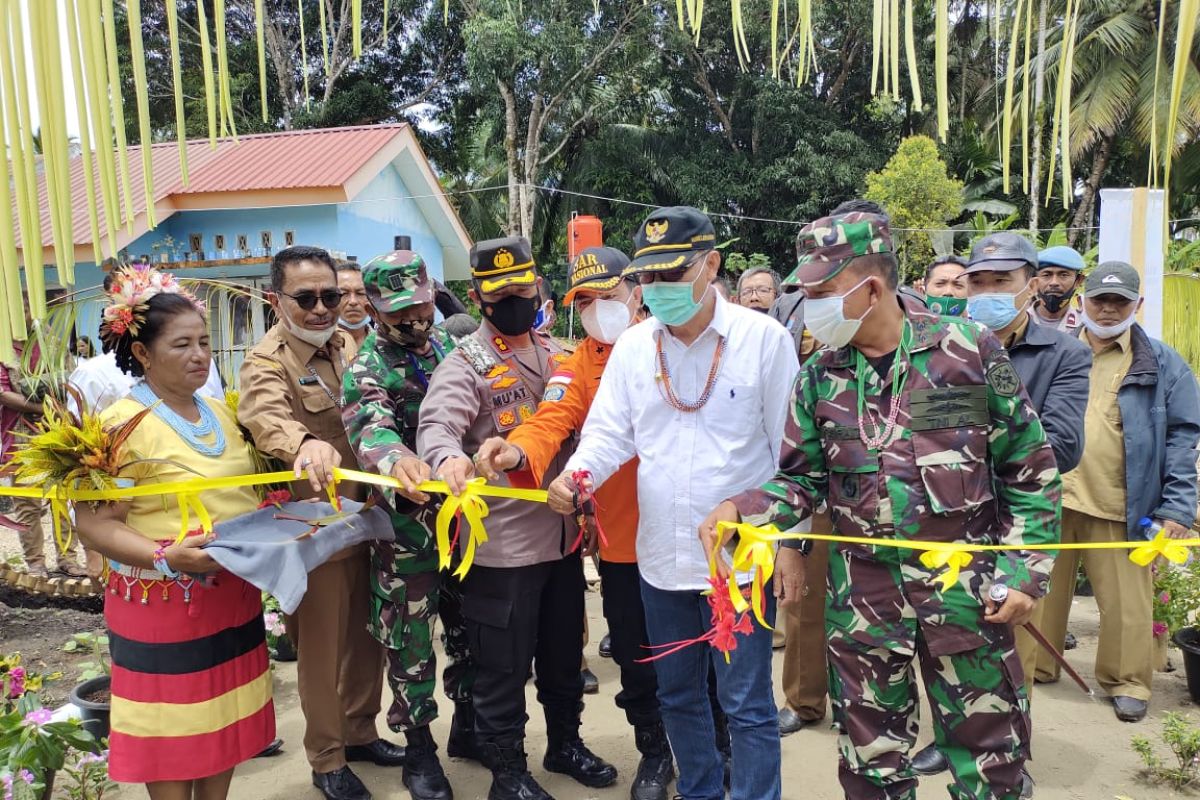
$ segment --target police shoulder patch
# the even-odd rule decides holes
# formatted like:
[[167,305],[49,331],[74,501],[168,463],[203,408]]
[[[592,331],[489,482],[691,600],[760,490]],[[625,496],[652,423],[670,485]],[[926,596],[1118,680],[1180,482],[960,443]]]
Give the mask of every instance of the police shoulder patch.
[[995,360],[987,369],[986,374],[987,382],[998,395],[1005,397],[1013,397],[1019,392],[1021,381],[1013,365],[1007,358]]

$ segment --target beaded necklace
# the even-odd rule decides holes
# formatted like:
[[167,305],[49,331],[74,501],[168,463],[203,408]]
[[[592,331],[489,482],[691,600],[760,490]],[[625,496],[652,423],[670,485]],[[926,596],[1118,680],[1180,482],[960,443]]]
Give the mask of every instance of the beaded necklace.
[[[130,392],[130,396],[147,407],[152,409],[152,413],[174,430],[189,446],[202,455],[216,457],[224,453],[226,445],[224,433],[214,411],[209,405],[193,395],[193,400],[201,417],[198,423],[193,423],[185,419],[167,406],[156,394],[147,382],[143,380],[134,385]],[[200,440],[216,433],[212,444],[207,444]]]
[[[888,414],[881,427],[877,425],[870,411],[866,406],[865,391],[865,373],[868,366],[867,360],[860,350],[856,349],[857,399],[858,424],[860,440],[870,449],[878,449],[891,439],[896,426],[901,399],[908,374],[909,351],[911,343],[911,327],[905,318],[900,344],[889,370],[893,385],[892,395]],[[869,421],[871,430],[869,434],[866,426]]]
[[662,330],[656,333],[656,350],[658,369],[655,380],[662,385],[664,398],[669,405],[679,411],[686,413],[696,412],[705,406],[714,390],[725,348],[725,336],[719,336],[705,386],[699,398],[693,402],[681,400],[675,393],[671,383],[671,376],[668,362],[662,344]]

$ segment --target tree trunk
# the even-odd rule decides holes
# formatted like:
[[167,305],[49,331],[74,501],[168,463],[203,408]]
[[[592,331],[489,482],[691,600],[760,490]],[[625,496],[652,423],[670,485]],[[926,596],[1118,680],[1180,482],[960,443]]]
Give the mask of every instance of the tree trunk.
[[498,90],[504,102],[505,108],[505,137],[504,142],[508,183],[508,197],[506,231],[509,235],[519,235],[521,203],[520,192],[519,160],[517,150],[517,113],[515,97],[511,89],[503,81],[497,80]]
[[1044,110],[1045,53],[1047,13],[1047,0],[1040,0],[1038,15],[1037,52],[1033,109],[1033,137],[1028,197],[1030,202],[1029,226],[1032,237],[1037,241],[1038,232],[1040,192],[1039,187],[1042,153]]
[[1092,169],[1085,183],[1080,203],[1072,220],[1067,234],[1070,245],[1074,247],[1081,237],[1082,228],[1091,226],[1094,215],[1095,201],[1112,152],[1115,135],[1104,137],[1097,145],[1093,155]]

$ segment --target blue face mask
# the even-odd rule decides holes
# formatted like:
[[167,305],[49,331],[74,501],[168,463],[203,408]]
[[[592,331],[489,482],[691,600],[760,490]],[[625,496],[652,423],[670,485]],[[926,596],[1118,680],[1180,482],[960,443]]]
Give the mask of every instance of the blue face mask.
[[991,292],[976,294],[967,299],[967,313],[970,319],[980,323],[993,331],[1001,330],[1011,323],[1017,316],[1020,311],[1016,305],[1016,293]]
[[704,275],[706,271],[702,270],[692,281],[687,283],[677,282],[656,282],[642,285],[643,301],[655,317],[668,326],[680,326],[685,324],[698,313],[711,284],[706,289],[699,301],[693,299],[694,283]]

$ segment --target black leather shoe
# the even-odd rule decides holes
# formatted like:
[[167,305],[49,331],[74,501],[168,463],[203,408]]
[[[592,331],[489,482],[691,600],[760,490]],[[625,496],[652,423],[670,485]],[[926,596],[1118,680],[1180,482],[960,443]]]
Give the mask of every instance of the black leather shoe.
[[945,755],[934,744],[930,744],[911,758],[911,765],[913,770],[917,775],[929,776],[939,774],[949,769],[949,763]]
[[1065,637],[1063,651],[1075,649],[1078,645],[1077,639],[1073,633],[1068,632]]
[[543,763],[544,768],[548,771],[568,775],[580,784],[592,788],[601,788],[609,786],[616,782],[618,775],[616,768],[591,752],[578,737],[563,742],[557,747],[546,753]]
[[604,658],[612,659],[611,640],[611,634],[606,634],[600,641],[598,648],[599,655]]
[[493,780],[488,795],[488,800],[554,800],[554,798],[542,788],[528,771],[522,772],[499,772],[493,773]]
[[326,773],[313,772],[312,777],[313,785],[319,789],[327,800],[372,800],[372,796],[361,781],[349,767],[345,767]]
[[1118,719],[1125,722],[1138,722],[1144,718],[1148,709],[1148,703],[1128,696],[1114,696],[1112,700],[1115,713]]
[[283,740],[280,738],[276,738],[261,751],[253,757],[256,758],[265,758],[273,756],[281,752],[283,745]]
[[453,793],[450,784],[436,755],[437,746],[427,726],[412,730],[406,733],[405,761],[402,773],[402,783],[409,790],[412,800],[453,800]]
[[589,669],[586,668],[581,671],[581,675],[583,682],[583,694],[594,694],[598,693],[598,677]]
[[786,736],[792,734],[819,721],[820,720],[809,720],[802,718],[788,706],[785,705],[779,710],[777,718],[780,736]]
[[345,746],[345,757],[348,762],[367,761],[383,767],[401,766],[404,764],[405,754],[404,748],[381,738],[366,744]]
[[482,763],[482,752],[477,739],[475,729],[475,717],[472,702],[469,700],[456,702],[446,749],[447,755],[452,758],[462,758],[476,761]]
[[662,722],[652,724],[635,726],[635,739],[637,748],[642,755],[630,791],[630,800],[667,800],[667,791],[675,775],[671,751]]

